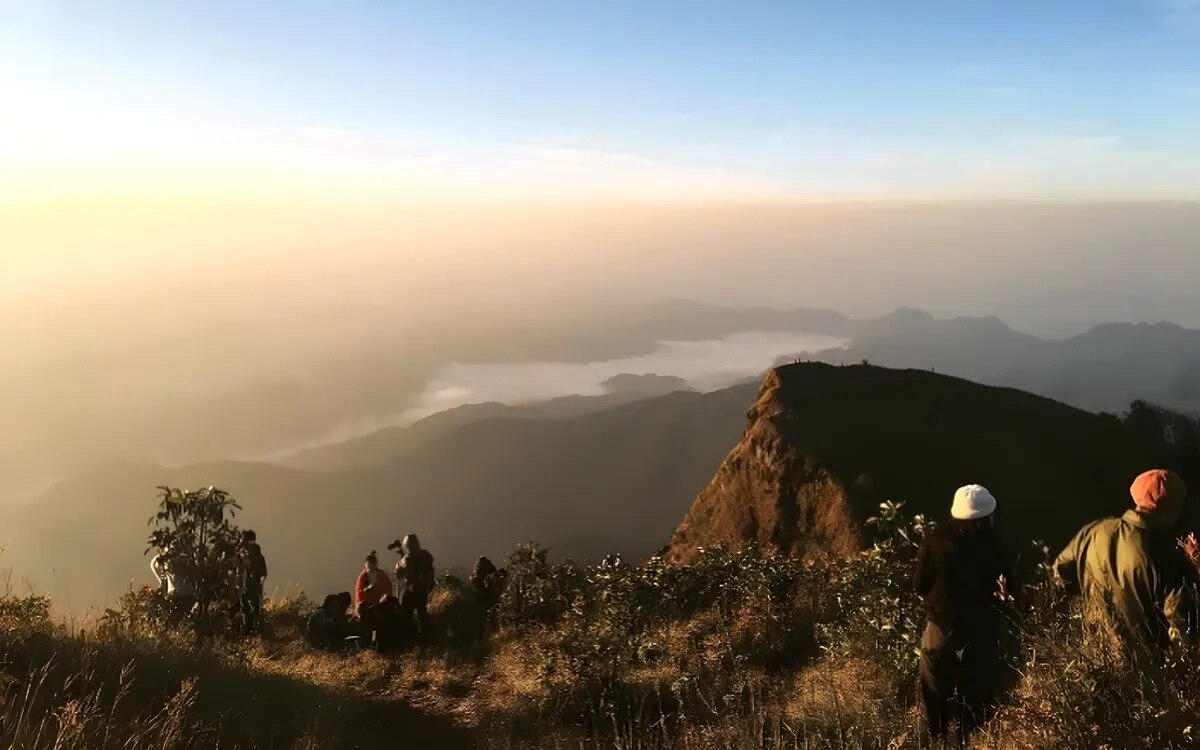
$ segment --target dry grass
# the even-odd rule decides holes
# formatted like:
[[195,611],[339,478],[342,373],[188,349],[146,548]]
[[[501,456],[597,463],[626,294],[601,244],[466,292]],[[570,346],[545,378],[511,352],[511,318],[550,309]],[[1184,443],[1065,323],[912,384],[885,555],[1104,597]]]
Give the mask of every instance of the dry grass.
[[307,653],[294,630],[248,649],[223,642],[200,648],[185,639],[111,639],[91,633],[72,633],[47,621],[24,628],[0,630],[0,705],[0,750],[191,748],[330,748],[387,746],[403,735],[441,747],[469,747],[471,738],[448,718],[420,712],[400,698],[389,697],[379,682],[394,680],[399,665],[367,652],[350,659]]
[[[893,616],[889,631],[832,619],[824,631],[779,615],[752,586],[740,600],[723,596],[688,613],[626,620],[627,607],[600,596],[596,611],[573,607],[553,621],[511,625],[462,640],[453,634],[437,646],[389,656],[367,651],[341,655],[309,650],[300,636],[299,620],[309,602],[284,602],[270,610],[266,638],[247,642],[218,642],[202,649],[186,638],[135,629],[90,634],[72,633],[50,623],[43,600],[0,600],[0,750],[76,748],[243,748],[456,747],[665,749],[892,749],[929,747],[916,704],[915,661],[900,632],[913,626]],[[1018,623],[1022,645],[1012,658],[1019,675],[994,719],[971,742],[974,748],[1199,747],[1200,651],[1180,652],[1162,669],[1140,673],[1063,609],[1033,604]],[[482,611],[466,592],[446,588],[435,597],[432,612],[440,625],[457,624],[460,634],[483,626]],[[903,575],[903,568],[879,567],[877,554],[863,577],[829,579],[839,598],[878,600],[877,576]],[[609,594],[623,595],[637,571],[602,570]],[[787,605],[785,612],[834,612]],[[807,640],[815,631],[822,640],[818,651]]]

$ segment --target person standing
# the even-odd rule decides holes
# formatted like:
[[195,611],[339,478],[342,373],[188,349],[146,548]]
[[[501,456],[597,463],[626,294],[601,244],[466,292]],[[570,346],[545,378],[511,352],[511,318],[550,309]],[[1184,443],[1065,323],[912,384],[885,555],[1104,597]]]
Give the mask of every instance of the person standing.
[[240,612],[242,619],[242,634],[247,635],[255,635],[261,633],[262,617],[262,610],[265,580],[268,574],[265,558],[257,541],[256,533],[252,530],[243,530],[242,541],[239,550],[239,568]]
[[381,625],[381,606],[393,593],[392,582],[385,572],[378,567],[377,553],[373,550],[366,556],[364,566],[355,582],[355,605],[367,646],[376,644],[376,634]]
[[916,590],[927,605],[927,619],[920,646],[920,677],[922,701],[931,736],[938,742],[947,734],[951,721],[957,718],[961,743],[990,716],[1001,674],[999,649],[1001,596],[1009,577],[1009,568],[994,527],[996,499],[981,485],[967,485],[956,490],[951,509],[951,518],[925,536],[918,553],[915,578]]
[[431,633],[430,622],[427,608],[429,596],[435,581],[434,559],[430,552],[422,549],[416,534],[409,534],[398,544],[394,541],[389,548],[398,550],[402,555],[395,568],[400,602],[401,618],[405,628],[410,628],[416,620],[419,642],[428,644]]
[[378,559],[376,553],[373,549],[370,554],[366,556],[364,566],[357,578],[355,586],[355,607],[360,610],[364,607],[372,607],[381,603],[393,593],[392,582],[385,572],[378,567]]
[[1175,529],[1184,509],[1187,492],[1185,481],[1174,472],[1158,469],[1139,474],[1129,489],[1135,507],[1120,516],[1103,519],[1084,526],[1059,554],[1053,565],[1055,578],[1069,593],[1083,596],[1085,619],[1094,631],[1110,636],[1126,657],[1152,664],[1159,662],[1170,643],[1172,633],[1188,637],[1196,628],[1196,590],[1200,576],[1177,544]]

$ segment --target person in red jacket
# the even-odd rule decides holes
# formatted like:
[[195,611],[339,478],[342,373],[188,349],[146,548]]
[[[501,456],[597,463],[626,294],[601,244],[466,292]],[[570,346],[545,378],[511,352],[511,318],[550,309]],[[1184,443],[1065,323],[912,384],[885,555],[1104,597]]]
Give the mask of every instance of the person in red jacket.
[[371,607],[379,604],[393,594],[393,584],[387,573],[379,568],[376,552],[373,550],[365,559],[365,564],[357,579],[355,586],[355,604],[361,615],[364,606]]
[[378,568],[377,553],[373,550],[365,559],[365,564],[356,581],[355,588],[355,605],[367,646],[378,646],[383,617],[383,603],[393,595],[393,584],[387,573]]

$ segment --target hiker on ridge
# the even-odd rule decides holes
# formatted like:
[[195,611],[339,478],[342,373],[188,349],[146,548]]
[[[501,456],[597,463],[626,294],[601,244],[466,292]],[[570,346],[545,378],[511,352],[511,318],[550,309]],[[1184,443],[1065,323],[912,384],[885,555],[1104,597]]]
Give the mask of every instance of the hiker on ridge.
[[1200,576],[1177,544],[1174,529],[1183,512],[1187,491],[1185,480],[1169,470],[1152,470],[1139,475],[1129,489],[1135,506],[1121,516],[1099,520],[1081,528],[1053,563],[1055,577],[1069,592],[1083,595],[1086,623],[1112,638],[1128,657],[1158,661],[1170,643],[1172,632],[1186,636],[1196,629],[1196,588],[1200,583]]
[[1001,675],[999,644],[1002,602],[1010,571],[994,527],[996,499],[981,485],[968,485],[956,490],[951,509],[951,517],[926,536],[917,555],[915,587],[927,605],[928,615],[920,646],[920,678],[923,706],[931,736],[936,740],[944,738],[953,717],[958,719],[960,739],[965,742],[970,733],[989,717]]
[[411,627],[415,616],[417,626],[419,630],[419,642],[428,643],[430,635],[430,623],[427,608],[429,595],[435,582],[434,560],[432,555],[421,547],[417,535],[409,533],[402,541],[395,541],[388,547],[402,554],[395,567],[401,611],[401,618],[405,627]]
[[376,553],[373,549],[370,554],[366,556],[364,566],[356,581],[355,588],[355,607],[361,612],[364,607],[373,607],[381,603],[393,593],[392,581],[385,572],[378,567],[378,559]]
[[239,584],[239,604],[241,619],[242,635],[253,635],[261,633],[264,584],[268,573],[265,558],[257,541],[256,532],[246,529],[242,534],[242,541],[238,550]]
[[387,618],[382,605],[392,597],[393,590],[392,581],[385,572],[379,568],[376,552],[372,550],[366,557],[364,567],[356,581],[354,593],[355,608],[358,615],[365,640],[363,645],[369,647],[377,644],[378,640],[386,640],[386,633],[382,639],[378,638]]

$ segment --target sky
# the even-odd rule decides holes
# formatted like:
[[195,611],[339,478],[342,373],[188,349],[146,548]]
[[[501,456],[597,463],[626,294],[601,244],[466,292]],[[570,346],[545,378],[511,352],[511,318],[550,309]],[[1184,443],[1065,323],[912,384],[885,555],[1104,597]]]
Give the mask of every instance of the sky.
[[1200,2],[1193,0],[842,2],[228,2],[61,2],[0,0],[0,203],[28,208],[65,201],[126,200],[190,201],[238,196],[354,203],[365,201],[648,201],[1200,199]]

